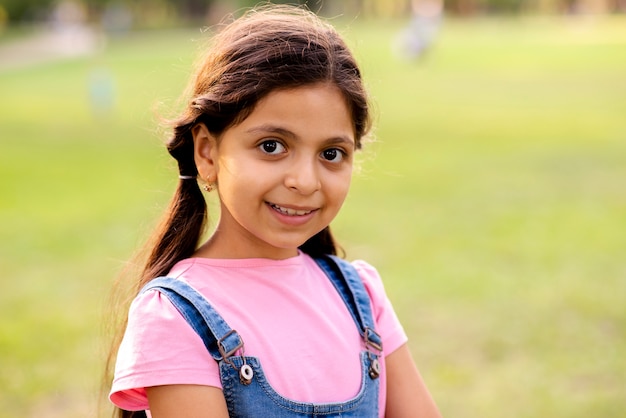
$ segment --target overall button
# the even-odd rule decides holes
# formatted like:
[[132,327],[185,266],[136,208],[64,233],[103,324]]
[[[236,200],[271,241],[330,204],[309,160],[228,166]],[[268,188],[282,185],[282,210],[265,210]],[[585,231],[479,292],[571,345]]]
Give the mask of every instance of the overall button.
[[249,385],[251,382],[254,375],[254,374],[253,370],[251,366],[247,364],[244,364],[240,369],[239,374],[241,383],[245,385]]
[[375,358],[374,357],[371,361],[369,369],[369,376],[373,379],[377,379],[380,375],[380,366],[379,361]]

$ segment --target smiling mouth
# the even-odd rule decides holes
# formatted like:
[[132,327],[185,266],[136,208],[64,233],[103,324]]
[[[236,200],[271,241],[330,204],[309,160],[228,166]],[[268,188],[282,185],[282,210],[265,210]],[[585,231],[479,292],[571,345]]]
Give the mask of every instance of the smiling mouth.
[[317,209],[309,210],[298,210],[284,207],[271,203],[268,202],[268,204],[271,208],[284,215],[291,216],[302,216],[307,215],[315,211]]

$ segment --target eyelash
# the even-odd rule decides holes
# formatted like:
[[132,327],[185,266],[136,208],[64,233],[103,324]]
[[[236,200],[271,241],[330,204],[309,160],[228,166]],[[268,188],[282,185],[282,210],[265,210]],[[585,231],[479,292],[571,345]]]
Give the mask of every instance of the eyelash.
[[[341,162],[347,157],[347,153],[343,150],[339,148],[328,148],[330,149],[326,149],[320,153],[325,161],[332,162]],[[339,161],[335,161],[330,159],[325,159],[324,154],[329,151],[336,151],[338,156],[340,156],[341,159]]]
[[[261,151],[262,152],[268,155],[278,155],[285,152],[286,151],[286,147],[280,141],[272,139],[273,140],[266,140],[261,143],[257,146]],[[278,154],[271,152],[269,152],[264,149],[264,145],[265,146],[269,144],[274,144],[277,146],[276,148],[282,147],[283,150],[279,153]]]
[[[260,151],[267,155],[272,156],[280,155],[286,152],[286,146],[280,141],[275,139],[271,139],[262,141],[257,147]],[[332,163],[338,163],[343,161],[349,154],[343,149],[334,147],[335,148],[327,148],[320,152],[320,156],[324,161]],[[338,156],[341,158],[339,161],[333,161],[333,159],[328,159],[323,155],[329,151],[336,151]],[[271,151],[268,151],[264,148],[269,144],[275,145],[275,149]],[[281,152],[275,153],[276,149],[281,149]]]

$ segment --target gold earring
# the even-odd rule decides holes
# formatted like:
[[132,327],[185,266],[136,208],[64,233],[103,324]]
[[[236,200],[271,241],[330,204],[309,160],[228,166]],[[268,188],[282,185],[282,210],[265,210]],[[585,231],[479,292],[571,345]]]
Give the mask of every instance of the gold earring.
[[206,192],[211,192],[214,188],[214,186],[210,179],[210,176],[207,176],[206,182],[204,186],[203,187]]

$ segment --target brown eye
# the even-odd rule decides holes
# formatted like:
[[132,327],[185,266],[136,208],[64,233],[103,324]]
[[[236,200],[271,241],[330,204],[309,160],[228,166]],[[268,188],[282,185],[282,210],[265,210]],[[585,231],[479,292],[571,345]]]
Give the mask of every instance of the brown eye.
[[275,140],[268,140],[266,141],[265,141],[259,145],[260,150],[265,153],[271,155],[276,155],[285,152],[285,147],[279,142]]
[[331,149],[324,150],[321,154],[323,159],[330,162],[339,162],[343,160],[344,154],[342,151],[336,148],[329,148]]

